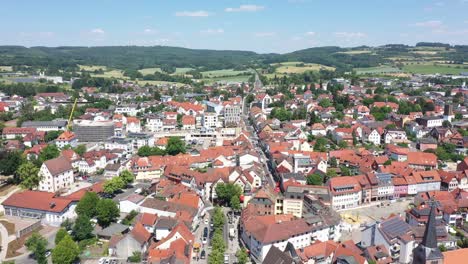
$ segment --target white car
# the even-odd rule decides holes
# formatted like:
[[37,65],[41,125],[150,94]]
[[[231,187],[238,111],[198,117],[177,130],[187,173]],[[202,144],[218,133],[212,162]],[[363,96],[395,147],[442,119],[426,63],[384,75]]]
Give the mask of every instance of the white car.
[[207,244],[207,238],[205,237],[202,238],[202,243],[205,244]]
[[208,225],[209,224],[209,220],[207,219],[205,219],[204,222],[205,225]]

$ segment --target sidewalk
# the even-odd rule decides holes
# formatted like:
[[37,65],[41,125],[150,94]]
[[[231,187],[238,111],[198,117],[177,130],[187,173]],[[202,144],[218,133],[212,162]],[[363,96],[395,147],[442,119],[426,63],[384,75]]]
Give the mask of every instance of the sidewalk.
[[6,256],[8,248],[8,244],[16,238],[15,235],[10,235],[9,237],[7,229],[5,228],[3,224],[0,224],[0,231],[1,243],[2,249],[0,253],[0,261],[4,261],[6,258]]

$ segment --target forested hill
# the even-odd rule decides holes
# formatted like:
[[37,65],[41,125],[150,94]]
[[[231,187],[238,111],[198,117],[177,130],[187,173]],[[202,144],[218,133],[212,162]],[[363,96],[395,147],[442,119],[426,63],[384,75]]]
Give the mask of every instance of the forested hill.
[[459,63],[468,62],[468,46],[452,46],[441,43],[419,43],[415,46],[396,44],[377,47],[368,47],[364,46],[352,48],[328,47],[318,47],[301,50],[285,54],[260,54],[248,51],[214,50],[202,50],[161,46],[146,47],[136,46],[81,47],[34,47],[28,48],[20,46],[0,46],[0,65],[23,65],[64,68],[79,65],[100,65],[120,69],[131,69],[135,70],[144,68],[159,67],[166,65],[176,67],[191,67],[206,70],[243,68],[280,62],[293,61],[299,61],[307,63],[316,63],[341,69],[348,70],[354,67],[372,67],[384,63],[393,63],[395,58],[406,58],[410,57],[417,60],[431,60],[431,57],[449,60]]

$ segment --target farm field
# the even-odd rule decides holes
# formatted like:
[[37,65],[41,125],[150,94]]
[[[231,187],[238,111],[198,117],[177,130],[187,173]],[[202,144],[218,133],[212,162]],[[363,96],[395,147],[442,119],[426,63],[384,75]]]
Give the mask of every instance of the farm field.
[[239,76],[234,76],[222,77],[204,78],[203,81],[207,84],[212,84],[219,81],[232,82],[247,82],[251,75],[241,75]]
[[464,69],[463,67],[458,68],[441,65],[419,64],[412,64],[408,65],[404,65],[403,70],[406,72],[422,74],[438,74],[436,73],[443,74],[461,74],[459,73],[464,72],[468,71],[468,69]]
[[12,66],[0,66],[0,72],[9,72],[13,71],[13,70]]
[[377,67],[359,68],[354,68],[357,74],[378,74],[393,73],[397,73],[401,72],[398,68],[390,66],[381,66]]
[[239,71],[232,69],[225,69],[223,70],[217,70],[201,72],[204,78],[215,78],[225,76],[234,76],[239,74],[243,74],[247,75],[252,73],[249,71]]
[[102,70],[106,71],[107,69],[107,67],[106,66],[94,65],[78,65],[78,66],[80,70],[89,71],[93,71],[102,69]]
[[152,85],[158,85],[171,84],[175,85],[179,87],[184,85],[186,84],[173,82],[160,81],[142,80],[138,80],[137,83],[142,86],[147,85],[145,84]]
[[281,63],[272,64],[280,67],[276,68],[276,73],[283,74],[303,73],[309,71],[318,71],[322,69],[334,71],[336,69],[333,67],[329,67],[324,65],[312,63],[292,62],[285,62]]
[[156,72],[162,72],[160,68],[143,68],[145,69],[138,70],[141,74],[145,75],[154,74]]
[[107,71],[102,74],[91,74],[93,78],[94,77],[113,78],[127,79],[127,77],[123,75],[123,71],[119,70],[109,70],[111,71]]
[[336,53],[341,54],[356,55],[361,54],[368,54],[373,52],[369,50],[351,50],[349,51],[338,52]]
[[185,67],[187,68],[176,68],[176,70],[175,74],[184,74],[188,72],[189,71],[193,70],[193,68]]

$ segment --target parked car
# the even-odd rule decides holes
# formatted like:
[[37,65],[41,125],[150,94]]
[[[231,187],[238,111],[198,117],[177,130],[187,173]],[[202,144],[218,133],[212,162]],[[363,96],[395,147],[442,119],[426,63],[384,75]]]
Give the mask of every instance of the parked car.
[[206,254],[205,250],[202,250],[200,256],[201,259],[205,259],[206,255]]
[[202,243],[205,244],[207,243],[207,238],[205,237],[202,238]]

